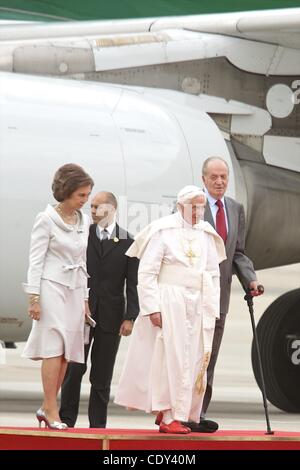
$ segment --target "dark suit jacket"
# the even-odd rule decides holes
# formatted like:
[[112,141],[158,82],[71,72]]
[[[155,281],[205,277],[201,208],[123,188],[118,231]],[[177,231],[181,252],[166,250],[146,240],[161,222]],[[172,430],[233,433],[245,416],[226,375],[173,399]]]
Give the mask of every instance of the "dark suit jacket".
[[[105,332],[118,333],[121,323],[126,319],[135,319],[139,312],[139,307],[137,289],[137,281],[138,259],[126,257],[125,253],[129,247],[133,242],[133,238],[124,230],[117,225],[110,239],[100,243],[96,233],[96,224],[92,224],[90,228],[87,251],[87,270],[89,274],[89,302],[92,315],[97,323]],[[125,296],[125,280],[126,282],[126,301]],[[116,236],[119,241],[113,241]],[[103,243],[103,253],[100,244]]]
[[[228,313],[232,278],[232,274],[236,274],[244,288],[247,287],[251,281],[256,280],[256,276],[252,262],[245,254],[245,215],[243,206],[231,198],[229,197],[225,197],[225,204],[228,223],[228,234],[225,246],[226,250],[227,259],[220,264],[220,271],[221,275],[220,282],[221,289],[220,306],[220,312],[224,314]],[[204,219],[208,222],[215,228],[215,226],[209,204],[207,202]]]

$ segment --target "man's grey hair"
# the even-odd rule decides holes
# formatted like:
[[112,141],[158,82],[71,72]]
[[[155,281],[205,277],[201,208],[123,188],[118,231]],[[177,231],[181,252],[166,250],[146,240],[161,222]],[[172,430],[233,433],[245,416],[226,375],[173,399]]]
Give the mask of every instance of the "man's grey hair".
[[227,168],[227,172],[229,173],[229,168],[228,163],[222,158],[217,156],[213,156],[208,158],[204,161],[202,168],[202,175],[205,176],[206,176],[207,172],[208,164],[209,166],[210,162],[216,161],[220,161],[224,163],[225,164]]

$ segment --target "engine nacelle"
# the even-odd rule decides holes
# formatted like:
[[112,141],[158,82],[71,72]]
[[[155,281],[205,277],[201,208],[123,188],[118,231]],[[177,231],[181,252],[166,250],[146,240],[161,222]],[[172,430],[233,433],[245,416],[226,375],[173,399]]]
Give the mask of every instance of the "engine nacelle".
[[[201,110],[165,96],[156,97],[141,89],[132,90],[126,87],[66,80],[8,74],[2,73],[0,77],[0,111],[1,187],[0,217],[2,221],[2,229],[0,235],[0,321],[1,339],[7,341],[21,341],[26,339],[30,325],[26,312],[26,297],[22,292],[21,283],[26,279],[30,234],[35,216],[51,201],[51,185],[54,173],[58,167],[68,162],[81,164],[95,180],[95,190],[110,190],[119,197],[119,223],[134,232],[161,215],[158,206],[165,205],[165,210],[171,213],[178,190],[186,184],[201,184],[201,169],[204,159],[212,155],[219,155],[226,159],[233,173],[232,163],[224,138],[212,119]],[[235,196],[234,177],[229,188],[231,194]]]

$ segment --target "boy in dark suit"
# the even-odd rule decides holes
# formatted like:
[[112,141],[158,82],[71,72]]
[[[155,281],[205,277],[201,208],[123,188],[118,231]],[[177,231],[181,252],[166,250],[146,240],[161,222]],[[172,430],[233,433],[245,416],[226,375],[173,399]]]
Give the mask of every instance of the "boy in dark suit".
[[[91,225],[90,229],[87,252],[87,270],[90,276],[89,283],[89,306],[97,326],[91,331],[89,344],[85,348],[85,360],[87,358],[92,338],[94,339],[91,354],[91,367],[90,378],[91,386],[88,415],[91,428],[106,428],[107,410],[114,365],[121,337],[131,335],[133,323],[139,312],[137,289],[137,280],[138,260],[134,258],[129,258],[125,254],[133,240],[129,233],[120,227],[116,222],[117,201],[115,196],[109,192],[99,192],[92,198],[91,211],[94,224]],[[74,426],[77,418],[80,398],[80,389],[82,377],[86,370],[86,364],[70,363],[62,387],[60,415],[70,428]],[[126,283],[126,301],[124,294],[125,281]]]

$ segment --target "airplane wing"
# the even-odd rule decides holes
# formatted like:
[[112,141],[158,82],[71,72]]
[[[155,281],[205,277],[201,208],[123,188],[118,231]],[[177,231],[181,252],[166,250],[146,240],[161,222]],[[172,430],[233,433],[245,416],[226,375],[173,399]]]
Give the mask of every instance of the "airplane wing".
[[0,70],[30,73],[63,74],[104,71],[158,64],[197,60],[219,57],[225,57],[236,67],[249,72],[270,75],[298,75],[300,67],[300,8],[278,10],[170,17],[122,20],[45,23],[37,23],[0,25]]
[[16,28],[15,22],[11,25],[6,22],[2,22],[0,33],[0,40],[37,39],[57,37],[86,36],[97,34],[116,34],[121,33],[159,31],[166,29],[184,29],[201,32],[207,32],[257,40],[264,40],[279,45],[300,48],[300,8],[287,8],[285,9],[227,13],[208,14],[168,17],[159,18],[155,17],[138,19],[91,21],[68,21],[56,23],[22,23]]
[[[14,24],[0,26],[0,70],[12,72],[81,79],[182,91],[186,94],[201,97],[202,110],[211,114],[222,131],[263,153],[268,163],[299,171],[299,132],[297,123],[299,114],[300,82],[296,77],[300,75],[300,8],[217,14],[119,20]],[[290,149],[282,160],[282,147]],[[220,59],[225,60],[232,68],[227,67]],[[221,73],[224,80],[218,80]]]

